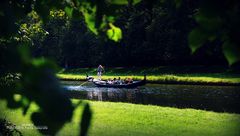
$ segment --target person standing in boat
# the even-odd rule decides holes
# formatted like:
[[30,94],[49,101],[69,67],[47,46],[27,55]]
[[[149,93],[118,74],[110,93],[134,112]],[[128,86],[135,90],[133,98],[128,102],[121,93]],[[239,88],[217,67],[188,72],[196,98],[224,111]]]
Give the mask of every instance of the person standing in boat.
[[97,69],[97,75],[99,80],[101,80],[102,73],[104,72],[104,69],[102,65],[99,65]]

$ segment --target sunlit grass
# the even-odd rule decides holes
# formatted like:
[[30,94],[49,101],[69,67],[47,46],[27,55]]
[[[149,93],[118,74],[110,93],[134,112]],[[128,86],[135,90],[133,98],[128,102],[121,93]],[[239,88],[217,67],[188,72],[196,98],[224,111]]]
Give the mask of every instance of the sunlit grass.
[[[89,133],[90,136],[129,136],[127,135],[138,136],[152,135],[163,136],[200,136],[204,135],[209,136],[239,136],[240,134],[239,128],[240,128],[240,114],[219,113],[201,110],[187,109],[181,109],[166,107],[146,105],[141,105],[122,103],[105,102],[101,102],[87,101],[90,103],[93,114],[93,118],[91,127]],[[20,109],[16,110],[10,110],[5,108],[5,102],[0,101],[0,108],[2,115],[5,115],[7,119],[17,125],[20,125],[24,123],[31,123],[30,114],[34,111],[38,109],[36,105],[32,104],[26,116],[22,116],[22,113]],[[82,107],[80,106],[75,110],[74,115],[72,121],[66,124],[57,135],[77,135],[79,131],[79,121],[81,117]],[[41,135],[35,130],[21,130],[24,135]],[[74,104],[79,100],[73,100]]]
[[[2,100],[0,100],[0,116],[1,118],[5,118],[12,123],[18,127],[21,127],[22,125],[29,124],[34,124],[31,121],[31,113],[38,110],[39,109],[37,105],[35,104],[31,104],[31,106],[28,111],[26,115],[24,116],[23,116],[21,108],[15,109],[7,109],[6,106],[6,102]],[[19,129],[20,132],[25,136],[37,136],[41,135],[36,129],[32,128],[34,129]]]
[[[151,76],[147,76],[147,81],[151,82],[168,83],[193,83],[199,84],[197,83],[216,84],[227,84],[231,85],[240,84],[240,78],[233,77],[231,78],[206,77],[186,75],[185,76],[169,75],[155,75],[157,76],[149,75]],[[57,75],[60,79],[69,80],[86,80],[86,75],[74,74],[57,74]],[[121,77],[121,79],[126,79],[124,78],[130,77],[136,80],[142,80],[143,78],[143,76],[135,75],[130,75],[126,76],[118,75],[114,76],[108,75],[104,75],[106,76],[102,76],[103,81],[104,80],[111,79],[119,77]],[[97,78],[97,76],[94,76],[92,77]]]
[[[121,80],[125,78],[130,77],[136,80],[140,80],[143,79],[143,75],[147,73],[147,79],[149,82],[162,83],[174,83],[197,84],[222,84],[233,85],[240,84],[240,74],[235,72],[235,71],[222,67],[211,67],[207,68],[202,66],[195,67],[187,66],[182,66],[180,67],[165,67],[135,68],[120,68],[122,67],[114,68],[110,68],[106,69],[103,77],[102,78],[103,80],[116,78],[117,77],[121,77]],[[57,75],[60,79],[69,80],[85,80],[86,78],[86,73],[97,78],[96,75],[96,68],[80,68],[78,69],[64,70],[58,73]]]

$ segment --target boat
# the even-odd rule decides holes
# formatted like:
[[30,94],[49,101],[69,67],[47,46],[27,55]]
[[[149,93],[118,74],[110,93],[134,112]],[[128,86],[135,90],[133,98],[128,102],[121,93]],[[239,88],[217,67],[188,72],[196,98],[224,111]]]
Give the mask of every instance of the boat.
[[101,80],[97,80],[93,81],[95,80],[92,81],[96,86],[101,87],[116,88],[133,88],[147,84],[146,83],[146,76],[144,76],[144,79],[139,81],[133,81],[132,83],[124,84],[108,84],[107,81]]

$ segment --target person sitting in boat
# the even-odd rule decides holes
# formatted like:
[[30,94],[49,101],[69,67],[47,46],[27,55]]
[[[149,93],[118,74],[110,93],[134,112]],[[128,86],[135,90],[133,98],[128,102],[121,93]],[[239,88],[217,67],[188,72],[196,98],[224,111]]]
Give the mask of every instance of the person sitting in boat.
[[107,82],[107,84],[113,84],[114,83],[112,79],[108,79]]
[[133,82],[132,78],[127,78],[124,82],[126,83],[124,84],[129,84],[133,83]]
[[128,81],[129,84],[133,83],[133,79],[131,78],[129,78]]
[[113,84],[117,84],[117,79],[115,77],[113,80]]
[[125,84],[127,84],[128,80],[127,82],[127,78],[125,78],[123,82]]
[[101,80],[102,73],[104,72],[104,69],[102,65],[99,65],[97,69],[97,75],[99,80]]
[[117,84],[121,85],[122,83],[123,85],[123,82],[120,77],[119,77],[116,83]]

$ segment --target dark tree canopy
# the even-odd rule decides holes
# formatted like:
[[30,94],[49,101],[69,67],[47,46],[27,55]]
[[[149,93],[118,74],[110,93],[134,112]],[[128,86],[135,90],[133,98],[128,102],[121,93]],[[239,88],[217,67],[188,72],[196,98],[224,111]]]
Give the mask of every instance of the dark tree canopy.
[[[31,116],[35,125],[40,125],[46,123],[50,127],[48,131],[40,131],[44,134],[49,134],[54,135],[67,121],[71,120],[73,112],[75,107],[62,90],[56,77],[56,72],[60,71],[56,63],[60,66],[65,68],[88,67],[95,66],[100,63],[109,66],[149,66],[172,65],[214,65],[218,64],[225,65],[232,65],[239,64],[240,58],[240,42],[239,38],[240,32],[240,2],[236,0],[151,0],[78,0],[0,0],[0,7],[0,99],[6,100],[8,108],[22,108],[25,115],[32,101],[40,107],[41,111],[35,111]],[[85,135],[89,126],[91,117],[91,111],[88,104],[84,105],[83,121],[81,135]],[[21,98],[18,102],[12,97],[16,94],[20,94]]]

